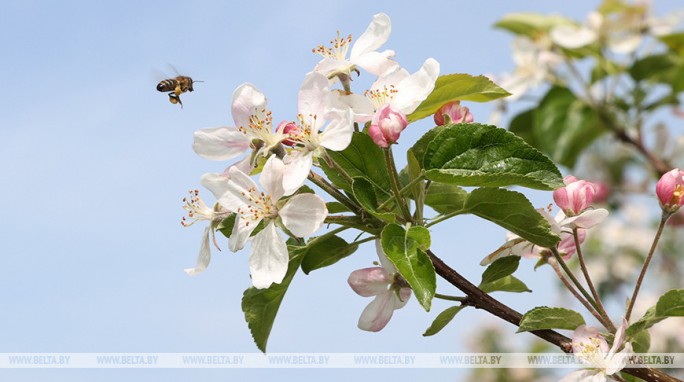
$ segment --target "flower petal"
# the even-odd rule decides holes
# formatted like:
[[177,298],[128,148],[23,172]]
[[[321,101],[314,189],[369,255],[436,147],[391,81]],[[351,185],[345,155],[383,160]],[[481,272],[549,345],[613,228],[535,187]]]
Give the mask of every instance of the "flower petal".
[[263,120],[265,120],[265,110],[267,107],[267,99],[253,84],[245,83],[238,87],[233,94],[232,108],[232,115],[236,126],[248,126],[250,122],[250,117],[253,115],[259,116]]
[[400,65],[392,59],[395,55],[395,51],[391,50],[386,50],[382,52],[373,51],[364,53],[352,60],[354,64],[377,76],[382,76],[390,72]]
[[586,27],[581,27],[569,25],[559,25],[551,29],[550,36],[553,42],[562,47],[570,49],[576,49],[590,44],[596,41],[598,37],[597,33],[593,30]]
[[197,130],[194,134],[193,150],[200,156],[205,159],[218,161],[231,159],[245,152],[249,147],[250,142],[248,138],[234,127],[220,127],[216,128],[208,128]]
[[351,288],[359,295],[365,297],[375,296],[388,290],[388,286],[390,283],[390,277],[387,271],[381,267],[373,267],[371,268],[366,268],[353,271],[348,278],[348,282]]
[[268,288],[274,283],[281,283],[287,272],[289,259],[287,247],[285,241],[278,235],[275,225],[272,221],[260,232],[255,236],[252,245],[252,251],[249,258],[250,270],[253,286],[258,289]]
[[315,115],[319,118],[322,118],[325,111],[326,103],[329,91],[329,81],[327,77],[319,72],[313,71],[306,74],[298,94],[298,112],[303,116]]
[[284,195],[290,195],[303,185],[309,174],[313,163],[313,152],[307,151],[294,151],[287,155],[284,159],[285,166],[282,181],[283,181]]
[[240,214],[236,214],[236,218],[231,235],[229,239],[229,248],[232,252],[236,252],[242,249],[245,245],[251,234],[256,228],[261,219],[257,220],[257,221],[245,219],[240,217]]
[[283,177],[285,166],[282,161],[282,160],[273,155],[265,162],[259,181],[266,193],[271,196],[274,202],[281,198],[284,194],[283,183]]
[[211,191],[217,200],[226,192],[228,188],[229,180],[230,179],[226,173],[206,173],[202,175],[200,182],[201,185]]
[[246,174],[241,171],[236,167],[231,167],[228,171],[228,177],[230,178],[225,191],[217,201],[225,208],[229,211],[233,212],[237,212],[237,209],[249,203],[246,195],[249,195],[249,190],[256,187],[256,183]]
[[594,382],[596,377],[600,378],[596,381],[605,381],[605,377],[599,372],[594,370],[579,370],[571,373],[562,378],[559,382]]
[[[375,113],[374,107],[370,101],[369,98],[361,94],[354,93],[348,94],[343,94],[337,91],[330,92],[330,107],[337,113],[341,110],[345,110],[348,108],[352,108],[354,122],[360,123],[364,123],[371,120],[371,119]],[[334,118],[326,118],[330,120]]]
[[558,223],[562,226],[572,226],[580,228],[590,228],[600,223],[608,216],[609,212],[606,209],[600,208],[599,209],[587,210],[576,216],[566,218]]
[[383,250],[381,242],[378,238],[375,241],[376,253],[378,257],[383,268],[387,270],[389,274],[397,273],[397,270],[393,263],[388,259]]
[[373,19],[365,31],[354,44],[351,50],[350,57],[350,61],[355,64],[356,59],[363,54],[370,52],[375,51],[379,48],[388,40],[391,33],[391,22],[389,16],[383,13],[379,13],[373,16]]
[[391,105],[407,115],[413,112],[419,106],[422,101],[426,99],[433,90],[440,71],[440,64],[432,58],[427,59],[419,70],[407,78],[396,84],[397,94],[391,102]]
[[353,114],[351,109],[347,108],[346,110],[334,110],[327,113],[325,118],[330,119],[330,123],[326,127],[323,133],[319,134],[319,142],[321,146],[334,151],[340,151],[346,149],[349,145],[351,141],[354,129],[353,126]]
[[386,290],[385,292],[378,294],[372,302],[365,308],[360,317],[358,322],[358,326],[361,330],[376,332],[381,330],[384,328],[391,318],[394,310],[393,302],[394,294],[391,290]]
[[318,230],[321,226],[328,213],[325,203],[321,197],[317,195],[308,193],[292,196],[284,206],[279,210],[279,214],[286,228],[293,234],[298,237],[302,237],[307,236]]
[[207,268],[209,264],[211,259],[210,242],[209,238],[210,232],[210,228],[209,226],[205,228],[203,233],[200,250],[197,259],[196,264],[194,268],[188,268],[183,270],[189,275],[193,276],[198,274],[202,272]]

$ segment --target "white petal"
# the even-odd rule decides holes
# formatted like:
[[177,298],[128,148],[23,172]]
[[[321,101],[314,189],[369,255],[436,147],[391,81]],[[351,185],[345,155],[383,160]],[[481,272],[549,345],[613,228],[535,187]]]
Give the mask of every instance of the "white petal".
[[232,115],[236,126],[249,126],[250,115],[257,115],[265,119],[265,110],[267,107],[267,101],[265,96],[253,84],[245,83],[238,87],[234,92],[231,110],[232,110]]
[[361,55],[378,49],[388,40],[391,33],[391,22],[389,16],[383,13],[380,13],[373,16],[373,19],[365,31],[354,44],[351,50],[350,59],[351,63],[356,63],[355,59]]
[[232,252],[236,252],[242,249],[245,245],[254,230],[258,225],[261,219],[255,221],[242,218],[238,214],[235,221],[231,235],[229,239],[229,248]]
[[327,77],[319,72],[314,71],[308,73],[305,77],[298,94],[298,112],[303,116],[316,115],[320,118],[322,118],[325,110],[327,97],[329,92],[329,81]]
[[[374,106],[373,106],[368,97],[361,94],[353,93],[347,95],[337,91],[330,92],[330,105],[331,109],[344,110],[348,108],[352,108],[354,122],[360,123],[364,123],[371,120],[375,112]],[[325,119],[333,119],[328,117]]]
[[394,50],[386,50],[382,52],[373,51],[362,54],[354,59],[353,63],[362,68],[368,72],[377,76],[383,76],[395,69],[399,64],[391,58],[395,56]]
[[278,234],[275,225],[272,221],[260,232],[255,236],[252,245],[252,251],[249,258],[250,270],[253,286],[259,289],[268,288],[273,283],[281,283],[287,272],[289,258],[286,243]]
[[248,200],[245,195],[249,195],[249,190],[256,187],[256,183],[246,174],[241,171],[236,167],[231,167],[228,172],[230,179],[226,188],[226,190],[217,201],[226,209],[232,212],[237,212],[237,209],[247,204]]
[[188,268],[183,270],[189,275],[193,276],[202,272],[206,269],[209,264],[211,259],[210,244],[209,236],[210,234],[210,227],[208,226],[204,230],[199,253],[197,259],[196,264],[194,268]]
[[200,156],[206,159],[219,161],[231,159],[245,152],[249,147],[249,139],[242,133],[233,127],[221,127],[217,128],[207,128],[198,130],[194,134],[193,150]]
[[390,320],[394,310],[393,302],[394,294],[391,290],[386,290],[385,292],[378,294],[372,302],[365,308],[360,317],[358,323],[358,327],[363,330],[375,332],[382,330]]
[[353,115],[352,110],[348,108],[349,109],[331,111],[327,113],[327,117],[330,121],[323,132],[319,136],[319,141],[320,145],[334,151],[340,151],[346,149],[349,145],[351,141],[354,129],[353,124]]
[[281,198],[284,194],[283,183],[283,177],[285,166],[282,161],[273,154],[264,165],[259,181],[266,193],[271,196],[274,202]]
[[609,212],[605,209],[599,208],[600,209],[587,210],[583,212],[579,215],[567,218],[558,223],[563,226],[567,226],[571,225],[580,228],[584,228],[588,229],[600,223],[608,216]]
[[640,34],[636,33],[626,33],[625,35],[610,39],[608,43],[609,47],[616,53],[627,54],[631,53],[637,50],[641,43],[643,38]]
[[353,271],[348,278],[348,283],[354,292],[364,297],[374,296],[386,292],[391,281],[388,273],[383,267],[373,267]]
[[202,175],[200,182],[201,185],[211,191],[217,200],[226,192],[228,188],[229,180],[230,179],[226,173],[206,173]]
[[533,244],[520,237],[514,237],[505,243],[500,247],[496,250],[481,260],[480,265],[485,266],[491,263],[500,258],[507,256],[516,255],[521,256],[521,254],[527,252],[528,249],[533,246]]
[[284,158],[285,163],[285,167],[282,180],[283,180],[284,195],[290,195],[303,185],[309,174],[313,163],[313,152],[305,151],[307,152],[297,151],[290,154]]
[[395,107],[407,115],[413,112],[428,95],[433,91],[440,69],[440,65],[436,60],[429,58],[416,73],[396,84],[397,93],[391,103]]
[[328,213],[325,203],[322,198],[317,195],[308,193],[296,195],[289,199],[285,206],[279,210],[279,214],[286,228],[293,234],[298,237],[302,237],[307,236],[318,230],[321,226]]
[[558,25],[551,30],[550,35],[553,42],[560,46],[565,48],[574,49],[591,44],[591,43],[595,42],[598,36],[596,32],[586,27],[579,27],[571,25]]

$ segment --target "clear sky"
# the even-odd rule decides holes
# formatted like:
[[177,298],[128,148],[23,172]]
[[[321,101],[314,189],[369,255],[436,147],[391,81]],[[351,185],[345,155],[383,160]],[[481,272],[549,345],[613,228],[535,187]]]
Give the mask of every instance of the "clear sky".
[[[221,171],[227,164],[202,160],[191,149],[193,132],[198,128],[231,125],[230,102],[233,90],[243,82],[252,82],[267,95],[276,121],[292,118],[296,112],[296,95],[303,77],[319,59],[310,49],[331,40],[338,31],[359,37],[375,13],[386,12],[392,19],[392,34],[385,48],[395,49],[397,61],[413,73],[430,56],[441,62],[442,73],[499,73],[512,70],[509,35],[491,27],[504,14],[523,11],[558,12],[581,20],[597,1],[344,1],[154,1],[124,2],[0,0],[0,72],[2,76],[0,98],[0,198],[3,202],[0,235],[0,329],[0,352],[256,352],[239,305],[244,290],[250,285],[246,253],[215,252],[208,271],[191,278],[181,270],[194,264],[203,227],[181,228],[181,200],[189,189],[198,187],[202,173]],[[473,325],[495,321],[482,312],[465,311],[441,333],[429,339],[421,336],[438,312],[450,305],[435,301],[433,312],[425,313],[413,299],[381,333],[365,333],[356,328],[357,319],[368,300],[354,294],[345,281],[352,270],[370,266],[376,255],[369,245],[336,266],[296,277],[286,297],[269,339],[270,352],[463,352]],[[292,380],[344,380],[374,376],[403,380],[427,373],[431,379],[454,380],[464,373],[450,370],[9,370],[0,373],[4,380],[99,381],[196,380],[213,381],[249,378]],[[479,280],[479,260],[503,242],[502,230],[485,221],[464,217],[433,231],[433,250],[472,279]],[[168,71],[167,63],[199,81],[194,93],[183,95],[184,109],[171,105],[165,95],[155,90],[159,71]],[[551,281],[548,274],[532,274],[532,264],[523,262],[520,272],[535,293],[535,298],[505,295],[499,297],[521,311],[560,299],[543,291]],[[417,132],[401,136],[406,147],[431,125],[424,123],[410,127]],[[486,122],[491,105],[469,105],[478,121]],[[677,1],[656,3],[658,14],[674,9]],[[538,194],[534,203],[547,205],[551,194]],[[366,73],[360,82],[371,80]]]

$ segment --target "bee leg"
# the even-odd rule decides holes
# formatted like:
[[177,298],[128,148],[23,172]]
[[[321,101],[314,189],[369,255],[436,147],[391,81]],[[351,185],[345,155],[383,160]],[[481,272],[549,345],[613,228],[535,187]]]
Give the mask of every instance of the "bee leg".
[[167,94],[169,95],[169,101],[173,104],[180,104],[182,109],[183,107],[180,97],[175,95],[172,91],[171,93]]
[[175,87],[174,92],[175,96],[177,97],[182,93],[182,89],[180,85],[180,84]]

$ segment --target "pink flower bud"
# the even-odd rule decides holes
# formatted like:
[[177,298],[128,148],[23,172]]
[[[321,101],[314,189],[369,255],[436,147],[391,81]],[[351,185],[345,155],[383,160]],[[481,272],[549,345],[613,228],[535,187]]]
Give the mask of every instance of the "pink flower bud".
[[445,104],[435,113],[434,118],[436,125],[440,126],[446,123],[445,119],[445,115],[448,116],[451,123],[471,123],[474,119],[468,108],[460,106],[460,101],[455,101]]
[[601,181],[592,182],[595,187],[595,193],[593,199],[593,203],[603,203],[607,202],[612,191],[610,185],[605,182]]
[[[286,135],[290,137],[296,137],[301,131],[300,127],[293,122],[283,121],[276,127],[276,132],[281,132]],[[290,138],[286,138],[281,142],[285,145],[290,146],[294,146],[296,142]]]
[[677,168],[676,168],[663,175],[657,183],[656,188],[656,194],[664,211],[671,213],[677,211],[684,203],[684,172]]
[[377,110],[370,123],[369,134],[375,143],[379,146],[385,148],[394,143],[398,140],[401,133],[406,127],[408,123],[406,116],[400,111],[393,109],[391,105],[388,104]]
[[554,202],[564,211],[567,216],[573,216],[578,215],[588,208],[592,203],[596,190],[595,186],[593,183],[583,180],[578,180],[572,176],[566,176],[564,179],[566,186],[555,190],[553,194]]

